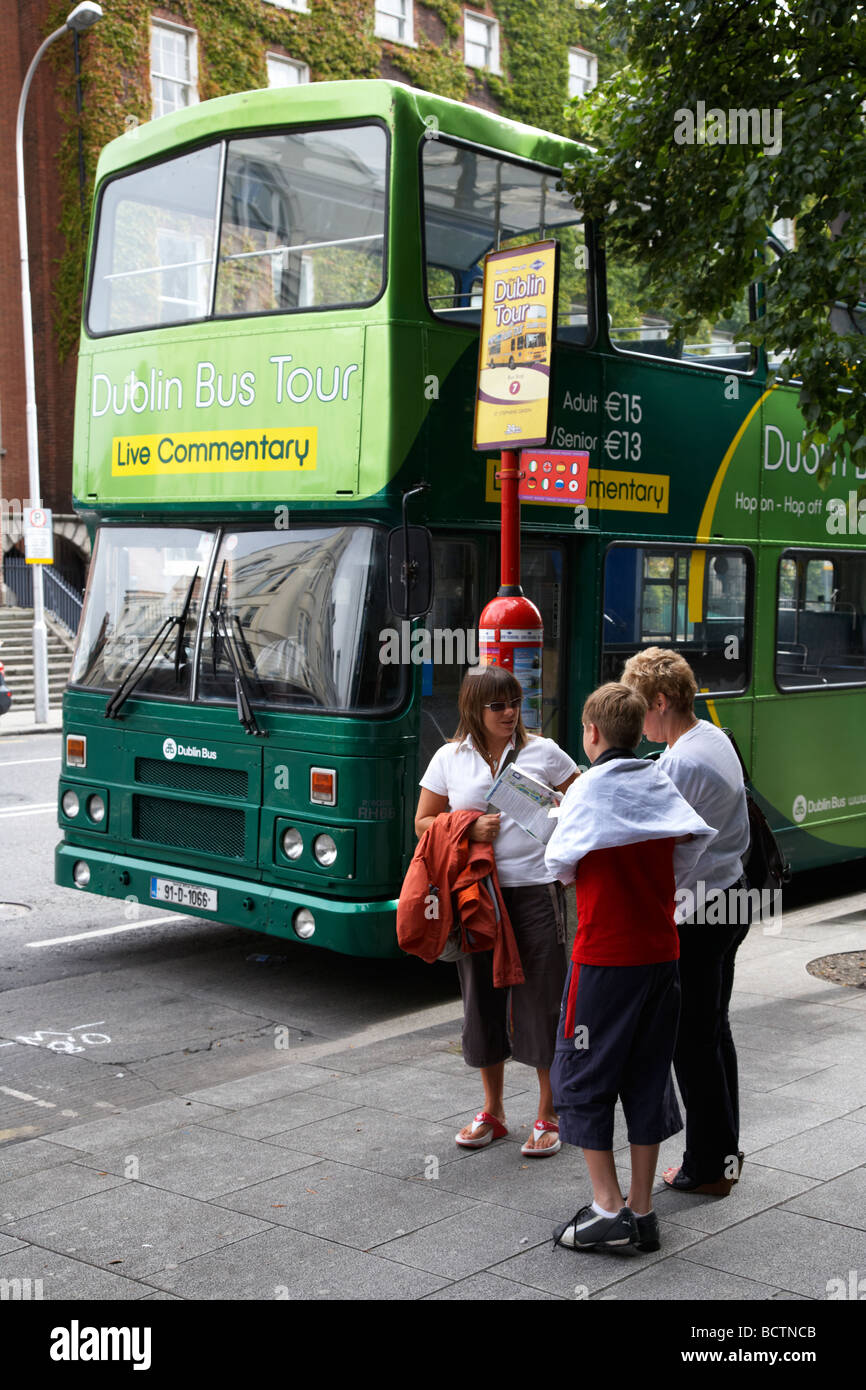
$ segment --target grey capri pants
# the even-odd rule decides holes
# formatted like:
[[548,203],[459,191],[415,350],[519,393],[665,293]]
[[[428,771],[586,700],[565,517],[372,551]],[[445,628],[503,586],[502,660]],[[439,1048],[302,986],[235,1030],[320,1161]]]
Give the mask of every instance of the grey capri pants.
[[457,963],[464,1013],[462,1044],[464,1060],[473,1068],[492,1066],[509,1059],[537,1068],[549,1069],[553,1061],[562,994],[567,971],[565,897],[560,883],[501,888],[514,933],[526,983],[505,990],[493,987],[491,951],[466,954]]

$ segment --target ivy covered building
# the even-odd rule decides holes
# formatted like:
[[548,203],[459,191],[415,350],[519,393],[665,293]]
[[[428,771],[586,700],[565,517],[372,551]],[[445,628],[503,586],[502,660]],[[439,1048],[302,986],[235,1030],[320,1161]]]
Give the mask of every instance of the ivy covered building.
[[[72,41],[58,40],[38,69],[29,97],[24,134],[42,499],[54,511],[56,568],[77,588],[84,584],[88,539],[71,510],[73,413],[84,252],[94,171],[100,148],[130,127],[191,104],[234,91],[343,79],[384,77],[414,85],[548,129],[563,129],[565,102],[588,93],[613,60],[599,42],[600,8],[577,0],[379,0],[173,0],[168,6],[145,0],[102,0],[104,18],[79,41],[78,75]],[[0,339],[0,532],[4,554],[20,547],[20,506],[28,497],[20,273],[15,198],[0,203],[0,298],[4,327]],[[0,147],[0,164],[6,189],[15,189],[14,127],[18,100],[28,65],[45,35],[61,26],[76,0],[7,0],[17,12],[0,47],[0,121],[8,136]]]

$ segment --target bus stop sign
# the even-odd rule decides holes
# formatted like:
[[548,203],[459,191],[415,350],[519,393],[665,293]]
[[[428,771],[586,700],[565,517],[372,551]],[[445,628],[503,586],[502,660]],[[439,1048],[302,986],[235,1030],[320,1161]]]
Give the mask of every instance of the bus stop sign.
[[476,451],[496,448],[515,450],[528,445],[545,446],[550,434],[550,412],[552,352],[556,326],[559,255],[559,242],[548,240],[488,254],[485,260],[473,446]]

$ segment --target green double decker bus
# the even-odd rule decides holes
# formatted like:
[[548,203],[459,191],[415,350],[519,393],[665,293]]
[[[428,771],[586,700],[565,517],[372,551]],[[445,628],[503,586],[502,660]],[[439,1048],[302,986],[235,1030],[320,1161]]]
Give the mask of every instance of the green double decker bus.
[[[403,85],[373,79],[246,93],[203,103],[137,128],[106,147],[98,169],[79,362],[74,470],[74,505],[94,531],[94,554],[65,706],[56,880],[76,891],[146,903],[351,954],[396,955],[395,902],[411,851],[419,774],[456,723],[456,697],[484,602],[496,592],[499,543],[498,461],[471,450],[484,255],[551,237],[562,254],[553,337],[551,448],[589,453],[586,505],[568,506],[543,496],[522,506],[522,584],[544,617],[542,732],[578,752],[583,697],[643,645],[676,645],[694,666],[702,692],[698,713],[734,730],[758,796],[796,869],[866,853],[866,563],[857,490],[862,477],[840,452],[823,487],[818,449],[804,450],[795,392],[767,387],[768,361],[740,338],[758,299],[751,294],[726,323],[705,325],[692,342],[672,342],[663,308],[641,302],[634,266],[603,262],[594,231],[559,184],[572,147],[563,139]],[[388,540],[405,513],[432,536],[434,604],[424,620],[407,618],[389,574]],[[518,397],[526,373],[505,361],[496,370]]]

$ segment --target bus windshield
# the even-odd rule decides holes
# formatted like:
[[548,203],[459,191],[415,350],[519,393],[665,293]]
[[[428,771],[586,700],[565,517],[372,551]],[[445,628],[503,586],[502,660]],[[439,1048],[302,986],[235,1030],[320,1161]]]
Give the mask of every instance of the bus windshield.
[[[69,683],[106,692],[120,687],[168,617],[179,617],[192,590],[178,661],[178,626],[168,628],[155,663],[143,673],[135,692],[190,697],[193,652],[201,646],[202,660],[196,683],[198,700],[235,702],[236,688],[225,636],[231,641],[257,709],[265,706],[350,712],[393,709],[403,692],[402,667],[379,662],[380,632],[397,621],[387,608],[384,583],[386,532],[374,526],[333,525],[285,530],[198,530],[174,528],[105,528],[99,534]],[[203,602],[204,576],[212,572],[210,591]],[[203,624],[202,641],[197,642],[198,625]]]
[[[401,689],[400,667],[379,663],[380,631],[395,621],[385,605],[385,532],[375,527],[334,525],[293,530],[232,531],[222,536],[212,586],[211,610],[218,596],[226,627],[235,638],[240,662],[253,684],[253,693],[269,704],[347,712],[394,706]],[[230,662],[222,641],[207,622],[200,683],[202,699],[234,699],[235,689]]]
[[90,334],[102,334],[219,317],[365,304],[377,299],[383,285],[387,157],[387,132],[375,123],[251,136],[208,145],[114,179],[106,186],[100,205],[87,323]]
[[[129,675],[167,619],[181,616],[191,583],[193,588],[183,645],[188,648],[197,624],[203,581],[215,535],[196,528],[147,529],[127,527],[100,531],[90,569],[89,580],[69,683],[102,690],[116,690]],[[141,693],[184,694],[190,672],[184,659],[175,675],[177,630],[172,627],[153,666],[143,674],[137,686]]]

